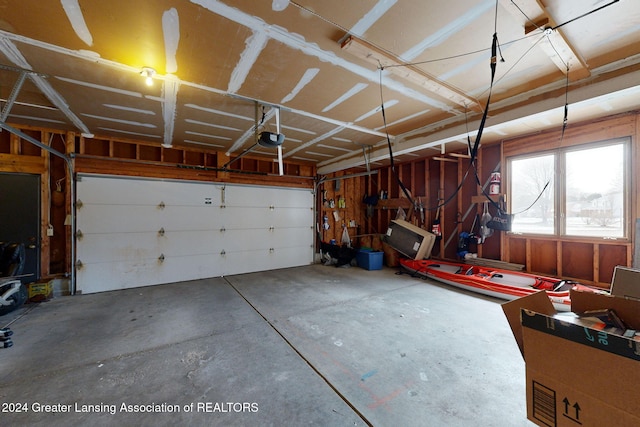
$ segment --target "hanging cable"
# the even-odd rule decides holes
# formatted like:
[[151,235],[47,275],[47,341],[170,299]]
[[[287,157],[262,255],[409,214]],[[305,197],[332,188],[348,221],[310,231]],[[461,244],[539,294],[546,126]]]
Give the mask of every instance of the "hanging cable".
[[[565,133],[568,123],[568,108],[569,104],[568,100],[569,86],[569,75],[570,69],[568,64],[561,56],[551,41],[549,40],[551,46],[566,68],[565,77],[565,100],[563,112],[563,119],[560,140],[560,144],[561,146],[564,139]],[[546,183],[543,188],[533,202],[526,208],[518,212],[514,213],[514,215],[519,215],[531,209],[538,201],[542,196],[550,184],[551,182],[551,177]],[[483,188],[483,192],[490,200],[490,197],[485,193]],[[500,213],[507,213],[502,211],[499,206]],[[595,12],[593,11],[589,13]]]
[[573,22],[577,20],[592,14],[603,9],[612,5],[618,2],[620,0],[614,0],[609,3],[592,10],[574,18],[564,22],[564,23],[557,25],[551,29],[555,30],[563,26]]
[[[429,211],[443,207],[451,201],[461,189],[468,176],[471,169],[474,165],[477,156],[477,152],[480,145],[483,132],[485,126],[491,100],[491,95],[494,84],[497,65],[498,47],[497,22],[498,0],[496,0],[494,32],[492,39],[490,67],[491,72],[489,92],[477,135],[473,146],[468,136],[468,147],[470,155],[470,159],[466,170],[463,177],[452,195],[442,201],[442,203],[438,202],[436,207],[430,208],[423,208]],[[397,175],[394,163],[392,145],[388,134],[384,106],[384,100],[382,90],[382,72],[385,67],[379,66],[380,74],[380,85],[381,109],[390,157],[390,167],[403,191],[413,206],[414,202],[406,188]],[[501,62],[505,61],[501,55]]]
[[399,176],[395,168],[393,156],[393,151],[391,141],[388,132],[385,112],[384,105],[384,99],[382,89],[382,73],[383,69],[381,66],[380,71],[380,84],[381,110],[386,137],[387,142],[389,151],[390,167],[393,174],[397,182],[405,195],[410,202],[412,206],[416,206],[416,205],[411,195],[402,181]]
[[[492,39],[490,67],[491,73],[489,92],[477,135],[475,141],[472,146],[470,136],[467,137],[468,150],[470,155],[469,163],[463,177],[452,195],[444,200],[438,207],[442,207],[449,203],[461,189],[472,167],[475,168],[475,164],[478,150],[488,114],[495,77],[497,65],[498,44],[497,29],[497,11],[498,5],[496,1],[495,23],[494,32]],[[504,60],[501,55],[501,62],[504,62]]]

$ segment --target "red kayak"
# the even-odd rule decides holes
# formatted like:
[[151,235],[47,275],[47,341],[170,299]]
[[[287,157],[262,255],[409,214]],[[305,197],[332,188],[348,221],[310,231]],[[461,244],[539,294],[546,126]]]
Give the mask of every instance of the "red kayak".
[[607,292],[575,282],[531,274],[491,268],[460,263],[455,263],[432,260],[399,259],[402,268],[410,273],[421,277],[434,279],[453,286],[506,300],[512,300],[543,290],[547,293],[557,311],[570,311],[570,302],[569,291],[573,288],[590,292],[606,293]]

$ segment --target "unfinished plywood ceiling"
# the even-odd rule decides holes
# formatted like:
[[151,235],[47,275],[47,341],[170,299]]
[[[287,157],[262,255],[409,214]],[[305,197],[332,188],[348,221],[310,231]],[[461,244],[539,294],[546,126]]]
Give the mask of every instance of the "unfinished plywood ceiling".
[[[320,2],[308,0],[208,0],[174,1],[4,0],[0,2],[0,95],[3,105],[2,122],[67,129],[101,138],[144,140],[166,146],[210,148],[236,156],[255,143],[256,129],[283,133],[286,137],[283,147],[284,159],[315,163],[322,173],[388,161],[387,134],[399,159],[464,150],[469,136],[473,139],[490,93],[492,98],[483,143],[562,125],[565,100],[569,103],[569,123],[640,108],[640,3],[636,0],[462,0],[436,1],[414,0],[325,0]],[[498,38],[495,81],[492,89],[490,75],[491,50],[494,33]],[[274,156],[273,149],[258,147],[257,155]],[[141,73],[147,71],[152,85],[147,86]]]

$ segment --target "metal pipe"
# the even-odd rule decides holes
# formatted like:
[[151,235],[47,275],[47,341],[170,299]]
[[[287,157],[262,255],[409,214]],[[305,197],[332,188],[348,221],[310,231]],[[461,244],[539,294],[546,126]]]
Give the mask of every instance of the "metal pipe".
[[236,157],[232,159],[222,166],[221,171],[225,171],[230,164],[238,160],[243,157],[247,154],[255,147],[259,144],[257,142],[244,151],[239,155]]

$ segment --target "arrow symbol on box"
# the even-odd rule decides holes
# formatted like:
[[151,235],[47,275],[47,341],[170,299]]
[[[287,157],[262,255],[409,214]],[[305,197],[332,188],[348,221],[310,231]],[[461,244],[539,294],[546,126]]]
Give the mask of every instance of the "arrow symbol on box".
[[[575,404],[571,405],[570,401],[565,397],[562,402],[564,403],[564,416],[580,424],[581,424],[579,420],[579,414],[581,409],[579,404],[576,402]],[[568,413],[571,407],[575,410],[575,414],[576,415],[572,416]]]
[[578,420],[579,420],[579,416],[580,410],[581,409],[578,403],[576,402],[573,406],[573,407],[575,410],[575,419]]

